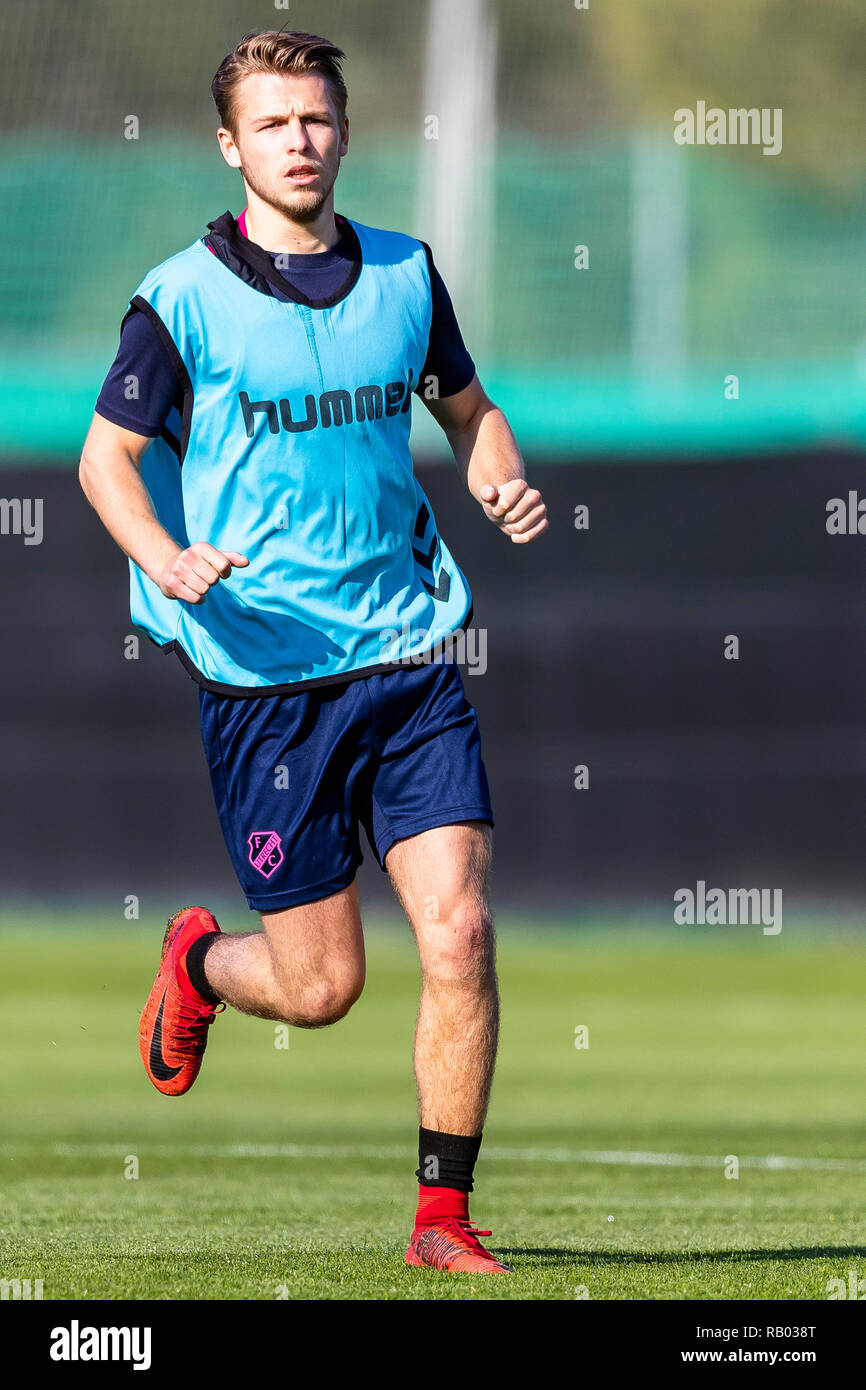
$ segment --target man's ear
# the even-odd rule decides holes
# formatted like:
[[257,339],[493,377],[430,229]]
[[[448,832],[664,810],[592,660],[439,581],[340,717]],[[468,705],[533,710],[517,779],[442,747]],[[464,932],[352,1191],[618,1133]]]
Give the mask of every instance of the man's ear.
[[224,127],[220,127],[217,132],[217,138],[221,153],[230,168],[241,168],[241,159],[238,147],[230,131]]

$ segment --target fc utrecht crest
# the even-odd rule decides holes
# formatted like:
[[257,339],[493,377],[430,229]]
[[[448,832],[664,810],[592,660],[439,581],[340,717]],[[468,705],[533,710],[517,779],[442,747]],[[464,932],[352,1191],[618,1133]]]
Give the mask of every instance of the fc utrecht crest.
[[273,831],[252,832],[247,839],[250,851],[249,860],[253,867],[265,877],[269,878],[282,863],[284,859],[279,836]]

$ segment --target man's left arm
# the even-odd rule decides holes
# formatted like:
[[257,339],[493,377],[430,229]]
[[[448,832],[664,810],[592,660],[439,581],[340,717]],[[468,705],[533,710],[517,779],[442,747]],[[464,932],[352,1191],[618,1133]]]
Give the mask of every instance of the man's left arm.
[[528,543],[547,530],[548,525],[545,505],[538,490],[530,487],[525,478],[523,460],[514,435],[504,413],[488,398],[476,374],[465,388],[453,395],[439,399],[422,399],[444,432],[470,492],[481,505],[487,517],[517,544]]

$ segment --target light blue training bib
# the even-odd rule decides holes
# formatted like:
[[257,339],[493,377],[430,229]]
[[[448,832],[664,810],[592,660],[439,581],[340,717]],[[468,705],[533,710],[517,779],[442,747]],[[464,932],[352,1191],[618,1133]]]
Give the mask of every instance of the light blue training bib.
[[411,402],[426,356],[433,307],[425,246],[408,236],[352,223],[362,252],[361,273],[343,298],[326,309],[281,301],[244,282],[199,240],[147,274],[132,300],[153,319],[188,386],[178,440],[156,438],[143,458],[142,475],[161,525],[184,547],[200,540],[247,555],[251,563],[217,584],[199,605],[170,599],[131,561],[131,617],[158,645],[175,650],[202,683],[227,693],[332,681],[433,649],[465,623],[472,603],[467,582],[438,534],[432,511],[414,475],[409,443]]

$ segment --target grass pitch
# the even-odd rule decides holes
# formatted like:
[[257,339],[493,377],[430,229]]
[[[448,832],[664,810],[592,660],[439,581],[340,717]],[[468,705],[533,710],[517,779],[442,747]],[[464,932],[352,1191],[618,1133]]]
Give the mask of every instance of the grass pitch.
[[[226,1012],[214,1025],[202,1075],[187,1098],[163,1099],[146,1080],[137,1052],[137,1019],[155,970],[165,920],[154,916],[135,923],[53,911],[0,917],[0,1277],[42,1279],[45,1299],[826,1299],[829,1279],[866,1276],[864,1066],[865,942],[800,930],[765,939],[758,928],[562,929],[503,922],[499,949],[504,1008],[502,1054],[473,1197],[473,1215],[516,1271],[514,1278],[456,1276],[408,1268],[402,1263],[414,1208],[417,1121],[410,1061],[418,971],[409,931],[398,924],[370,929],[368,990],[348,1018],[330,1030],[291,1032],[285,1049],[275,1025]],[[228,913],[224,927],[249,929],[249,920]]]

